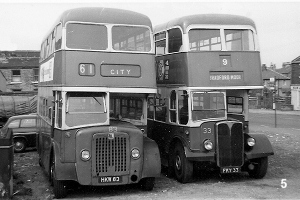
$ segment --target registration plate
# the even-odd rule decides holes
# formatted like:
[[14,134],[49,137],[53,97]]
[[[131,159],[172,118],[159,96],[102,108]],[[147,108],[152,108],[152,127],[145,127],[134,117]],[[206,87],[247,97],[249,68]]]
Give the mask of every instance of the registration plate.
[[241,168],[239,167],[221,167],[220,172],[224,174],[229,173],[240,173],[241,172]]
[[122,176],[107,176],[103,177],[98,177],[98,183],[117,183],[122,182]]

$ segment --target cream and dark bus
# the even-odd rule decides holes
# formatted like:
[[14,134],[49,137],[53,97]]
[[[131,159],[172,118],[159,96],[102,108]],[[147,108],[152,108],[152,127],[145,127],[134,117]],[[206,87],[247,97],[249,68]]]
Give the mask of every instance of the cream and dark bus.
[[151,139],[147,137],[147,95],[157,93],[152,24],[147,16],[130,11],[108,8],[78,8],[65,11],[58,19],[46,36],[41,45],[40,67],[40,76],[38,94],[38,122],[39,134],[37,144],[40,164],[44,169],[54,187],[55,198],[61,198],[66,197],[69,184],[75,181],[81,185],[100,186],[111,185],[140,184],[143,189],[152,190],[155,183],[155,177],[159,177],[161,169],[160,156],[157,144]]
[[208,166],[218,169],[222,173],[240,173],[244,171],[248,172],[251,177],[260,178],[265,176],[268,166],[268,156],[273,155],[273,149],[267,137],[262,134],[254,134],[249,131],[249,110],[248,98],[249,90],[256,89],[263,89],[259,48],[255,23],[250,19],[241,16],[217,14],[201,14],[177,18],[154,27],[154,39],[156,51],[157,94],[149,97],[148,106],[148,136],[157,142],[161,154],[162,164],[168,167],[168,174],[174,176],[178,181],[183,183],[191,181],[195,169],[204,169]]

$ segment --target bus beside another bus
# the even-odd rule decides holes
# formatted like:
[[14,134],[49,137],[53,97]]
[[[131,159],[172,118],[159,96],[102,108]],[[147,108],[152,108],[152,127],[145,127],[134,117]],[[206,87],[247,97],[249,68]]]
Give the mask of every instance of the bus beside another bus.
[[147,96],[157,92],[155,80],[154,53],[151,21],[147,16],[131,11],[107,8],[78,8],[65,11],[59,18],[45,38],[41,46],[40,69],[40,77],[38,93],[38,122],[39,134],[37,144],[40,164],[44,169],[54,187],[55,198],[62,198],[66,196],[70,182],[76,182],[82,185],[101,186],[110,185],[138,184],[145,190],[152,190],[155,183],[155,178],[160,176],[161,167],[159,150],[156,143],[151,139],[147,137]]
[[159,147],[163,165],[168,166],[168,173],[175,176],[178,181],[183,183],[191,181],[195,167],[204,169],[208,166],[212,166],[220,170],[220,173],[240,173],[246,170],[252,178],[261,178],[265,176],[268,166],[268,156],[273,155],[273,149],[267,137],[262,134],[254,134],[249,131],[249,113],[248,98],[249,90],[256,89],[263,89],[261,70],[260,55],[255,24],[251,19],[241,16],[217,14],[201,14],[181,17],[159,25],[154,28],[155,39],[157,80],[158,93],[148,99],[148,136],[156,141]]

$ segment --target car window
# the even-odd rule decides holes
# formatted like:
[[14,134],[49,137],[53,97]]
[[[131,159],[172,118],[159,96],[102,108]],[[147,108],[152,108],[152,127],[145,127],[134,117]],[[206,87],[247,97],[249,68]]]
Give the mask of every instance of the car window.
[[20,119],[16,119],[16,120],[11,121],[8,126],[8,128],[18,128],[20,123]]
[[23,119],[21,122],[20,127],[35,127],[36,125],[36,120],[34,119]]

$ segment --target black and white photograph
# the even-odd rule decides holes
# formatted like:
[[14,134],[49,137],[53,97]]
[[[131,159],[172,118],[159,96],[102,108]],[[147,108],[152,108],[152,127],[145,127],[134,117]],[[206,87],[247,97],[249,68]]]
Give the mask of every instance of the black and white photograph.
[[300,175],[300,1],[203,1],[163,0],[159,1],[55,0],[0,0],[0,199],[13,200],[42,200],[63,199],[74,200],[176,200],[299,199]]

